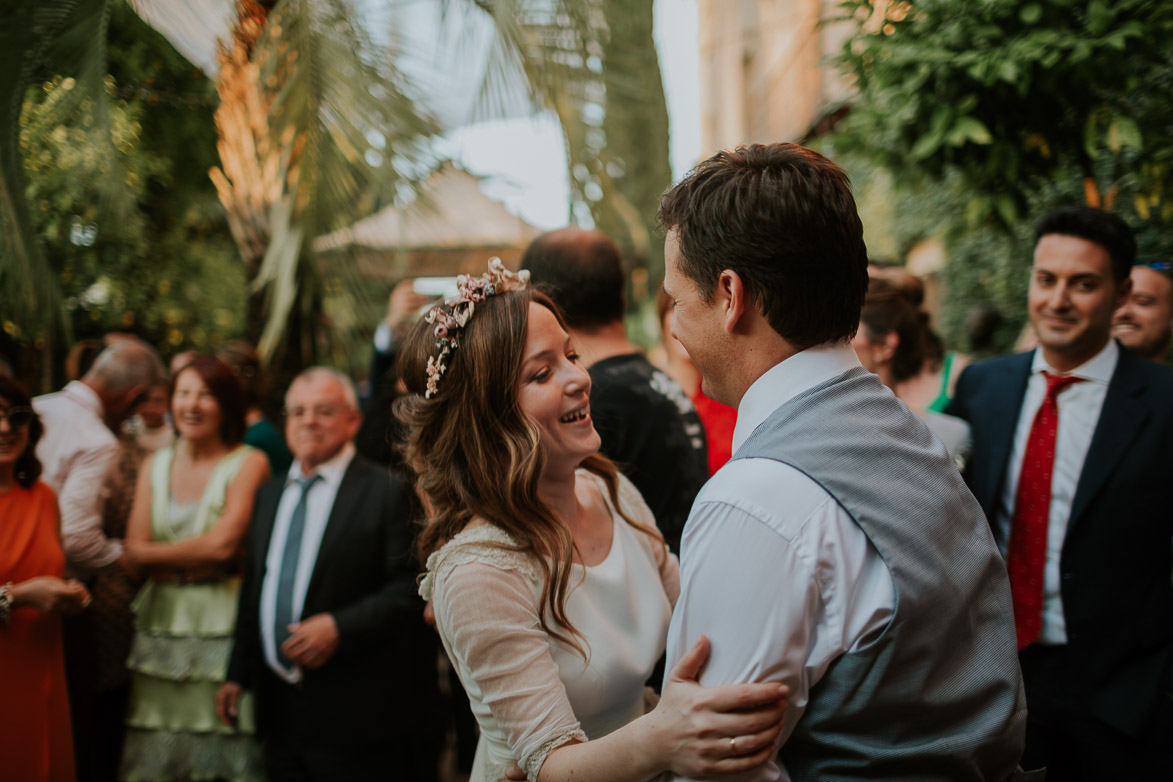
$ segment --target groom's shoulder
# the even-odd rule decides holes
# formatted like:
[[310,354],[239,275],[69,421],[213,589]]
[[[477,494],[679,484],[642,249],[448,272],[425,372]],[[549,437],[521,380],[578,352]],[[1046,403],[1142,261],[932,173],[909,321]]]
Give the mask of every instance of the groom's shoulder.
[[798,520],[807,518],[827,502],[835,501],[823,486],[797,468],[781,460],[765,457],[731,459],[706,483],[696,499],[696,508],[702,512],[718,512],[723,508],[734,508],[780,531]]

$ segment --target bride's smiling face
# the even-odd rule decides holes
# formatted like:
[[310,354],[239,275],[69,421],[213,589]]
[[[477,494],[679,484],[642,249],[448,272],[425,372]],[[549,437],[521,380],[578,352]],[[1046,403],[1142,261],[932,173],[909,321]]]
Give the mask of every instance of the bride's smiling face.
[[568,335],[551,311],[542,305],[530,302],[527,335],[524,348],[517,400],[522,410],[541,430],[541,442],[549,467],[561,470],[575,468],[584,460],[598,451],[601,441],[594,428],[589,405],[590,377],[579,362]]

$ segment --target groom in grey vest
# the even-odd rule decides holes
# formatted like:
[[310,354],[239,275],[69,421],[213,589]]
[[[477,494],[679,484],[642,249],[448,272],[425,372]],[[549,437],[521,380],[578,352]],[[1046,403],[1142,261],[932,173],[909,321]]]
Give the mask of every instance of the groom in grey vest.
[[868,281],[862,226],[844,173],[825,157],[795,144],[776,144],[721,152],[701,164],[663,197],[658,218],[667,235],[665,291],[674,301],[673,331],[701,371],[707,396],[738,408],[733,459],[706,484],[691,510],[682,543],[682,589],[668,636],[668,669],[702,633],[713,642],[702,685],[776,679],[791,690],[778,758],[739,780],[911,780],[955,782],[1014,779],[1023,744],[1026,717],[1007,574],[981,510],[939,442],[921,421],[860,365],[851,347]]

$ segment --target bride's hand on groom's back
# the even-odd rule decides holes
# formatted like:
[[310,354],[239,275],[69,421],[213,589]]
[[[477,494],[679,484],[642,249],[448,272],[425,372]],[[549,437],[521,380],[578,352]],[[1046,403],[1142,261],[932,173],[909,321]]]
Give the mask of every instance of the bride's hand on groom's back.
[[704,687],[697,682],[710,652],[709,640],[702,635],[671,671],[665,683],[661,700],[650,715],[651,741],[657,752],[663,752],[665,765],[677,774],[690,777],[739,773],[755,768],[769,760],[776,750],[787,704],[788,687],[778,682],[738,684]]

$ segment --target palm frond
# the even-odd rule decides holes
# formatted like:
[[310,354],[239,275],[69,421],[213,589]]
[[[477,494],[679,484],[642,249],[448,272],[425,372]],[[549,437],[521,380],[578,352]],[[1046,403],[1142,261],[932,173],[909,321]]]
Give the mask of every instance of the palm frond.
[[[264,289],[267,313],[258,349],[266,359],[274,355],[293,307],[316,275],[303,238],[343,227],[413,190],[429,166],[428,142],[439,126],[420,109],[389,53],[375,45],[357,22],[356,10],[347,0],[282,0],[267,14],[257,36],[238,36],[231,49],[223,49],[218,84],[222,104],[217,113],[222,167],[212,173],[257,292]],[[359,283],[343,266],[331,270],[346,285]],[[242,22],[255,3],[238,0]]]
[[52,108],[58,124],[86,128],[85,145],[92,155],[103,162],[92,174],[94,201],[89,207],[87,217],[100,224],[121,225],[135,211],[135,204],[126,187],[127,174],[112,128],[108,93],[112,86],[106,68],[106,40],[110,15],[117,0],[48,0],[39,3],[17,2],[0,30],[0,68],[11,75],[0,92],[0,223],[4,237],[1,244],[0,289],[4,289],[17,321],[48,335],[60,329],[69,337],[69,324],[61,313],[59,284],[36,235],[28,208],[20,142],[23,106],[29,86],[37,77],[66,76],[70,89],[55,92]]
[[517,117],[547,109],[557,109],[556,103],[571,98],[581,99],[598,92],[589,86],[598,80],[598,68],[591,68],[601,57],[601,38],[607,34],[599,0],[497,0],[491,3],[480,0],[441,0],[443,29],[441,60],[466,62],[459,54],[470,51],[483,51],[483,59],[476,74],[479,81],[465,119],[468,123]]
[[76,0],[47,0],[43,2],[19,2],[8,9],[8,19],[0,28],[0,69],[8,76],[0,89],[0,238],[0,292],[7,304],[7,316],[17,323],[51,332],[65,321],[60,317],[59,288],[47,265],[34,229],[25,192],[26,183],[20,149],[21,121],[26,89],[60,31],[80,3]]
[[636,265],[644,266],[655,279],[662,270],[662,245],[652,230],[658,197],[670,183],[667,110],[652,32],[653,0],[442,0],[454,45],[463,48],[485,22],[492,26],[478,97],[470,115],[475,119],[508,116],[518,94],[526,94],[535,109],[550,109],[558,116],[565,139],[573,215],[610,233]]

